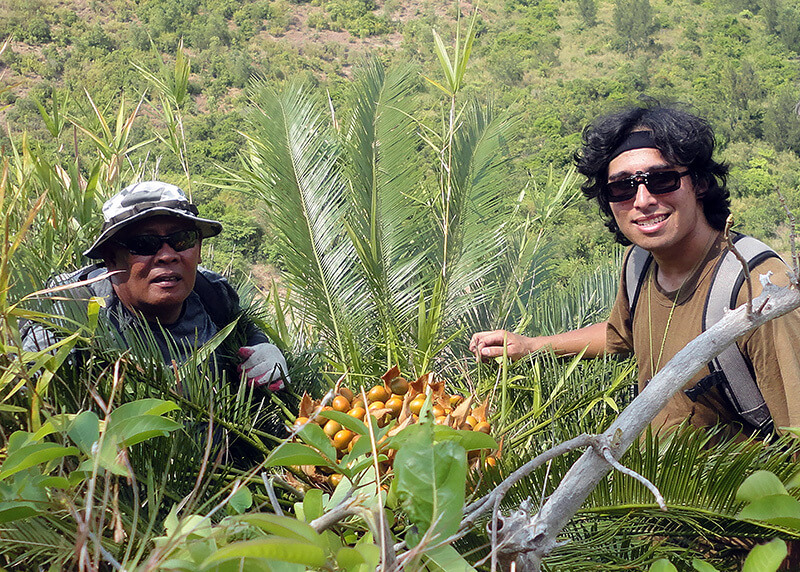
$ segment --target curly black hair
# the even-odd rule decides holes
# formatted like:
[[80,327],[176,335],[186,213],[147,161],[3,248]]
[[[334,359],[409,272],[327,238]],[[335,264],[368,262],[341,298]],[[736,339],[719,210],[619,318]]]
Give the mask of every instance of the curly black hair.
[[666,160],[675,165],[688,167],[695,189],[702,190],[698,195],[706,219],[715,230],[723,230],[730,211],[730,194],[726,187],[729,166],[712,159],[715,143],[713,131],[708,121],[680,109],[656,106],[652,107],[635,107],[600,117],[584,130],[582,148],[574,154],[577,170],[588,179],[580,188],[587,199],[597,199],[602,212],[606,217],[606,226],[615,235],[616,241],[626,246],[631,242],[621,233],[612,213],[605,191],[609,165],[614,151],[632,131],[651,130],[657,148]]

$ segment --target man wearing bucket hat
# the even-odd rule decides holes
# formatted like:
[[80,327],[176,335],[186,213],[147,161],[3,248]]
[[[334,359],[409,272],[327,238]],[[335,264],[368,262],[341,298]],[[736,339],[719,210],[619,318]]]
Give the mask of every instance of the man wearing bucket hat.
[[[103,205],[104,223],[96,240],[84,254],[88,257],[102,262],[56,278],[53,286],[81,283],[74,293],[103,299],[106,317],[123,336],[131,329],[138,330],[146,324],[166,363],[185,359],[191,351],[209,340],[241,312],[237,293],[223,277],[199,266],[202,240],[219,234],[223,228],[220,222],[199,217],[197,209],[177,186],[157,181],[130,184]],[[251,385],[277,391],[289,381],[287,364],[279,349],[256,327],[250,323],[247,329],[247,345],[240,348],[238,354],[244,361],[239,367]],[[24,349],[34,351],[46,348],[54,342],[53,334],[37,324],[24,331]]]

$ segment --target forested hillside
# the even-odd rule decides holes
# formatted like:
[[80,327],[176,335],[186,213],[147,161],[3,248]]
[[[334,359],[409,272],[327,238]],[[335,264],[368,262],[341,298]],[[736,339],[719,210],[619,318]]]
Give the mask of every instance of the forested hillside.
[[[0,0],[0,510],[0,567],[9,570],[376,570],[495,570],[491,554],[508,548],[505,513],[525,521],[547,501],[589,443],[608,460],[632,442],[621,463],[564,522],[549,530],[526,528],[533,543],[557,533],[564,541],[543,548],[544,571],[778,570],[790,542],[800,543],[800,442],[796,428],[771,441],[725,439],[728,430],[688,427],[665,434],[614,431],[612,423],[632,400],[638,373],[636,359],[612,354],[589,360],[542,350],[513,362],[508,336],[498,360],[478,363],[468,348],[470,333],[499,328],[543,337],[590,325],[606,318],[617,291],[620,257],[594,205],[581,199],[572,161],[584,128],[596,115],[626,104],[655,100],[687,106],[714,123],[722,157],[728,161],[737,227],[788,250],[789,227],[779,195],[800,214],[800,0],[487,0],[464,3],[387,0]],[[157,178],[182,186],[205,216],[223,221],[224,232],[199,246],[182,231],[122,244],[131,253],[148,255],[147,242],[167,243],[213,269],[236,274],[243,310],[185,358],[169,360],[150,333],[158,326],[122,331],[85,282],[51,288],[53,274],[87,263],[82,254],[99,233],[101,203],[135,178]],[[248,337],[256,324],[286,357],[285,389],[273,393],[255,385]],[[23,339],[37,326],[54,336],[28,351]],[[262,297],[248,286],[267,286],[272,271],[281,279]],[[677,299],[662,330],[665,341]]]
[[[336,106],[355,66],[371,53],[387,63],[413,62],[420,73],[436,80],[433,29],[449,42],[460,14],[470,14],[474,6],[466,3],[345,0],[290,2],[283,0],[129,0],[95,1],[17,0],[0,4],[0,37],[11,37],[11,44],[2,57],[2,82],[15,88],[4,93],[2,141],[27,133],[29,140],[44,150],[66,152],[74,145],[70,129],[51,134],[39,111],[40,104],[52,116],[54,108],[89,125],[97,121],[86,93],[100,109],[113,116],[123,100],[131,109],[141,97],[145,99],[131,133],[131,141],[148,139],[161,120],[148,80],[137,67],[153,69],[159,59],[170,64],[182,42],[191,63],[188,99],[183,106],[189,173],[206,214],[221,218],[230,231],[216,245],[223,265],[236,253],[239,270],[254,262],[279,262],[279,254],[270,249],[269,226],[252,208],[251,199],[203,185],[220,176],[220,167],[237,164],[248,82],[254,75],[278,86],[294,79],[325,89]],[[793,207],[800,203],[800,115],[800,5],[794,0],[563,0],[491,0],[479,4],[479,32],[471,62],[467,91],[490,99],[521,117],[519,136],[508,143],[513,185],[546,188],[548,179],[562,180],[578,143],[580,131],[597,113],[644,98],[688,104],[714,123],[725,157],[734,167],[731,178],[738,228],[773,240],[779,248],[786,248],[782,211],[774,190],[780,187]],[[563,215],[564,274],[579,260],[587,261],[611,244],[593,209],[581,202]],[[181,184],[185,173],[174,154],[149,145],[147,157],[133,153],[129,160],[157,166],[160,176]],[[421,79],[419,90],[436,90]]]

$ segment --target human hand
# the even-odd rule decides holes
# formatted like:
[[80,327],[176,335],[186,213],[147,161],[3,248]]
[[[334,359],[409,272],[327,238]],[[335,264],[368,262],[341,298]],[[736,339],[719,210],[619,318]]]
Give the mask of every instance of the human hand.
[[530,353],[539,347],[534,343],[535,338],[531,338],[503,330],[495,330],[476,333],[472,336],[469,347],[470,351],[474,353],[477,359],[484,361],[503,356],[505,344],[508,357],[512,360],[516,360]]
[[285,359],[281,352],[275,345],[268,343],[261,343],[253,346],[246,346],[239,349],[238,354],[245,361],[238,366],[239,373],[245,372],[248,384],[255,387],[259,387],[267,384],[268,390],[277,391],[284,388],[286,383],[292,382],[288,375],[288,367]]

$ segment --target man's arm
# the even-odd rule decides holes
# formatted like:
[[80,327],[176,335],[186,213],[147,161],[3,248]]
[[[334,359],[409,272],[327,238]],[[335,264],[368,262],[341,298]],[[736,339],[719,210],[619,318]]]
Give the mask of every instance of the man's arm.
[[474,334],[471,339],[469,348],[478,358],[485,360],[502,356],[505,341],[508,355],[512,360],[516,360],[535,351],[548,346],[558,355],[576,355],[585,349],[584,358],[591,358],[605,354],[606,330],[607,322],[601,322],[593,325],[551,336],[529,337],[501,330],[487,331]]

